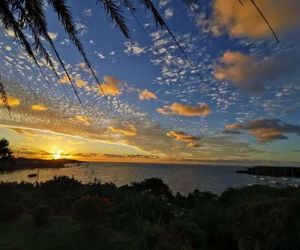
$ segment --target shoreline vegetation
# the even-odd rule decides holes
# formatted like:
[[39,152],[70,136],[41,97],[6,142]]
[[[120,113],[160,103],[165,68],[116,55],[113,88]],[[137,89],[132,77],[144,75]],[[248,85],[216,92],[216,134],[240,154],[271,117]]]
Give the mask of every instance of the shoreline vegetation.
[[188,195],[173,194],[167,185],[161,180],[157,178],[147,179],[141,182],[118,187],[112,183],[101,184],[98,180],[84,185],[76,179],[64,176],[59,176],[43,183],[0,183],[0,250],[7,250],[15,249],[22,250],[44,250],[48,249],[65,250],[97,249],[110,250],[240,250],[254,250],[275,249],[279,250],[300,249],[300,188],[291,187],[279,188],[258,185],[226,190],[220,195],[196,190]]
[[33,169],[54,168],[61,168],[66,167],[66,164],[75,163],[81,163],[80,161],[71,159],[51,159],[47,160],[43,159],[39,159],[19,158],[13,158],[11,159],[0,159],[0,172],[9,172],[19,170]]

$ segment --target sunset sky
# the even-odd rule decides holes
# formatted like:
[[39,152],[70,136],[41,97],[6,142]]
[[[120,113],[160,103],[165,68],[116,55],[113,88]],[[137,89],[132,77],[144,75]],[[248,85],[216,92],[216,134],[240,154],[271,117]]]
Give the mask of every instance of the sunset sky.
[[199,1],[201,5],[195,5],[193,12],[180,1],[163,0],[153,1],[177,38],[192,63],[186,59],[167,32],[156,27],[150,14],[141,7],[136,14],[140,23],[129,15],[125,15],[131,32],[131,40],[127,40],[115,26],[107,20],[104,10],[93,1],[69,1],[79,34],[92,64],[101,82],[101,86],[107,97],[107,101],[95,83],[83,60],[58,23],[57,17],[49,9],[48,16],[49,33],[68,67],[85,108],[81,107],[62,69],[58,68],[66,93],[49,68],[45,70],[53,88],[50,88],[18,42],[14,41],[14,32],[0,28],[0,74],[9,96],[9,103],[12,107],[11,118],[0,100],[0,137],[8,138],[16,156],[44,158],[71,158],[88,161],[180,162],[224,164],[259,164],[300,165],[300,27],[300,0],[256,0],[278,36],[281,43],[277,43],[266,24],[249,0],[244,0],[243,6],[236,0]]

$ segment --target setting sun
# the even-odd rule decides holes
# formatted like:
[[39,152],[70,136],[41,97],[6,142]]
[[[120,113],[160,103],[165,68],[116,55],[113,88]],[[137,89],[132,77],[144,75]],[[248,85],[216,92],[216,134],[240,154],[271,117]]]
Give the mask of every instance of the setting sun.
[[53,154],[53,159],[61,159],[62,154],[61,150],[56,150]]

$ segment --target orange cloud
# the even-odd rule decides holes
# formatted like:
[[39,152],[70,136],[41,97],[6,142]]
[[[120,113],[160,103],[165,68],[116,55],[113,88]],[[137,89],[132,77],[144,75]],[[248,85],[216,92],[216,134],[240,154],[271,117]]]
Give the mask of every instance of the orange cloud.
[[[7,99],[7,101],[10,107],[15,107],[19,106],[21,102],[20,99],[17,98],[12,96],[8,96]],[[0,106],[3,106],[4,104],[2,99],[0,99]]]
[[[76,77],[71,77],[72,81],[75,81],[75,85],[79,88],[81,88],[87,86],[87,82],[84,80],[80,78]],[[63,84],[70,84],[70,82],[68,76],[65,74],[64,76],[60,78],[60,82]]]
[[244,124],[235,123],[227,125],[224,132],[229,133],[240,133],[240,129],[241,130],[249,131],[250,134],[256,137],[257,140],[261,142],[270,142],[274,140],[283,139],[287,139],[288,137],[284,135],[290,133],[300,135],[300,126],[286,123],[278,119],[256,119]]
[[[211,31],[216,35],[226,32],[233,37],[242,37],[261,38],[273,36],[265,22],[249,0],[243,0],[243,6],[237,0],[215,0],[213,4],[213,16],[210,27]],[[296,0],[275,1],[273,0],[266,0],[262,1],[256,1],[256,3],[268,20],[275,31],[279,33],[283,33],[296,27],[299,27],[300,23],[299,13],[300,5],[300,1]]]
[[34,104],[31,106],[32,110],[37,111],[45,111],[49,108],[47,107],[43,104]]
[[206,116],[210,114],[211,113],[211,109],[210,108],[207,104],[203,103],[198,103],[195,107],[175,102],[170,105],[165,105],[161,108],[158,108],[157,111],[158,112],[164,115],[170,115],[189,116]]
[[78,121],[87,125],[91,124],[89,122],[90,119],[86,116],[84,115],[76,115],[75,117]]
[[125,125],[121,128],[110,126],[108,129],[109,132],[120,134],[127,136],[135,136],[137,134],[137,130],[134,126],[130,124],[127,124]]
[[65,74],[64,76],[60,78],[60,82],[63,84],[70,84],[70,82],[68,76]]
[[[100,84],[101,88],[105,94],[105,95],[114,96],[118,96],[122,94],[121,85],[121,81],[115,77],[111,76],[106,76],[104,77],[104,81],[101,85]],[[102,94],[101,91],[100,93]]]
[[76,86],[79,88],[81,88],[87,86],[87,82],[79,78],[76,78],[75,81]]
[[144,90],[139,93],[139,98],[141,101],[148,100],[157,99],[157,95],[156,97],[155,93],[152,92],[147,90],[146,88],[145,90]]
[[264,89],[264,86],[270,84],[279,84],[286,80],[286,76],[293,77],[298,77],[298,66],[300,61],[299,56],[299,52],[295,51],[289,52],[279,53],[271,57],[263,57],[237,52],[227,51],[221,57],[216,65],[213,73],[215,78],[222,81],[227,80],[239,87],[254,92],[258,92]]
[[10,130],[22,135],[29,136],[27,137],[32,137],[37,136],[37,133],[33,132],[35,131],[26,130],[28,129],[14,128],[9,128]]
[[171,131],[167,133],[167,137],[168,136],[174,139],[174,140],[186,143],[187,146],[191,148],[193,148],[200,147],[199,142],[198,144],[200,138],[193,136],[190,135],[184,132],[180,131]]
[[214,73],[214,77],[218,80],[228,80],[241,87],[251,88],[251,84],[245,84],[243,83],[249,80],[249,79],[253,79],[254,76],[258,74],[260,70],[257,67],[256,58],[253,56],[244,54],[239,52],[234,52],[228,51],[223,54],[223,56],[219,59],[219,63],[215,67]]

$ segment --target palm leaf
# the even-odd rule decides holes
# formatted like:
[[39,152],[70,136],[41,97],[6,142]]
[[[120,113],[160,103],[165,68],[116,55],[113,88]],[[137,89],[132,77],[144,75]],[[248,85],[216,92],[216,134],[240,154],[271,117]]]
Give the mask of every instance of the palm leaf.
[[8,102],[8,100],[4,85],[3,84],[1,77],[1,74],[0,77],[0,101],[1,99],[4,106],[8,111],[10,116],[11,116],[11,108]]

